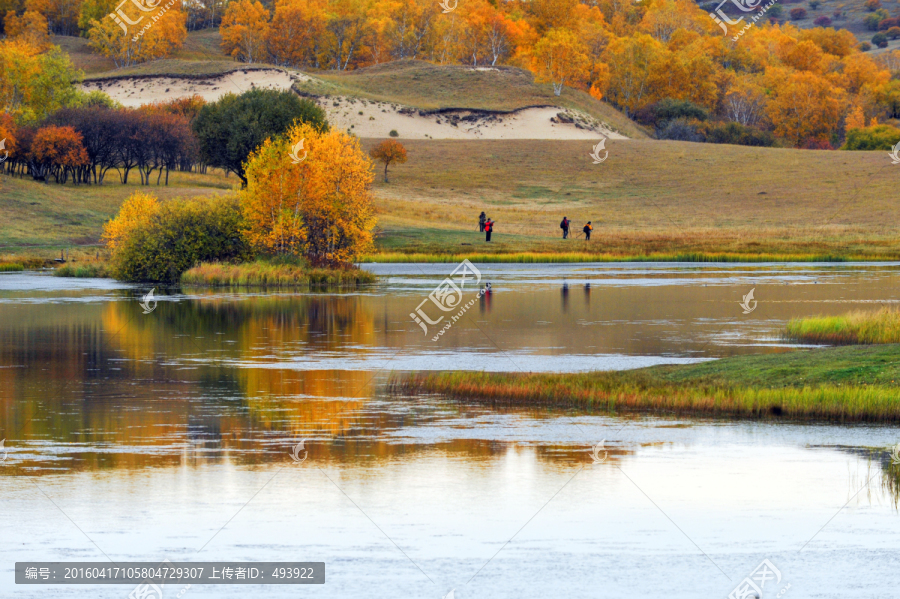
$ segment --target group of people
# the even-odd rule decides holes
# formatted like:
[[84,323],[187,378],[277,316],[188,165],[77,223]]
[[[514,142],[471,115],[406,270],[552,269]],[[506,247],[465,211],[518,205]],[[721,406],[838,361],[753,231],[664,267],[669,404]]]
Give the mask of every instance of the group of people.
[[[564,216],[560,224],[560,228],[562,229],[563,233],[563,239],[567,239],[568,237],[571,224],[571,221]],[[588,241],[590,240],[591,233],[593,229],[591,221],[589,221],[584,226],[582,230],[585,236],[585,240]]]
[[[495,222],[485,215],[483,210],[479,216],[479,231],[486,234],[486,241],[490,242],[493,229]],[[559,226],[563,231],[563,239],[567,239],[569,234],[571,223],[568,218],[564,216]],[[588,221],[582,229],[585,236],[585,240],[589,242],[593,229],[591,221]]]

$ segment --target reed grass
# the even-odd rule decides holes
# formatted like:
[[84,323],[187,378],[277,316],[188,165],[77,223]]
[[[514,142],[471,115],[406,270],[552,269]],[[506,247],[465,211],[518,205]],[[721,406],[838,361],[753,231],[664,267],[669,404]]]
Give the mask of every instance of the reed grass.
[[274,263],[263,261],[256,261],[251,263],[235,264],[211,263],[203,263],[186,271],[181,278],[182,285],[216,287],[308,287],[322,286],[337,287],[351,287],[376,282],[376,277],[372,273],[353,267],[341,269],[311,268],[304,264]]
[[697,253],[625,255],[618,254],[565,252],[555,253],[531,252],[493,253],[450,253],[446,254],[428,253],[384,252],[365,256],[360,259],[360,263],[453,263],[460,262],[464,259],[477,263],[542,263],[631,262],[752,263],[781,262],[823,262],[868,261],[888,260],[889,258],[866,256],[845,257],[830,255],[800,254],[783,254]]
[[876,311],[854,311],[838,316],[821,316],[806,318],[792,319],[787,325],[785,335],[788,339],[806,343],[839,345],[862,344],[885,344],[900,343],[900,310],[893,308],[883,308]]
[[106,264],[102,263],[87,263],[83,264],[66,264],[56,268],[53,272],[53,276],[77,278],[110,278],[111,274]]
[[0,263],[0,272],[10,272],[21,271],[25,270],[24,265],[19,263]]
[[496,405],[518,405],[590,408],[608,412],[648,412],[683,414],[699,414],[751,418],[786,417],[790,418],[839,421],[900,422],[900,388],[880,385],[869,386],[821,385],[778,388],[679,384],[656,380],[652,376],[635,371],[620,373],[557,374],[536,374],[456,372],[419,375],[395,383],[395,389],[440,393],[451,397],[484,402]]

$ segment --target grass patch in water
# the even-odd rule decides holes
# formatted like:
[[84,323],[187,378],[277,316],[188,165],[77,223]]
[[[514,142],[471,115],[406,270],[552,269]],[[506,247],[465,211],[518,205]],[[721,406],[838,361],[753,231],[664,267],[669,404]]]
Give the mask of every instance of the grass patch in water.
[[239,264],[203,263],[185,272],[181,278],[182,285],[217,287],[309,287],[318,286],[341,287],[351,287],[376,282],[376,277],[372,273],[355,267],[341,268],[313,268],[301,263],[277,263],[258,260],[254,262]]
[[893,308],[883,308],[876,311],[854,311],[838,316],[823,316],[793,319],[787,324],[786,337],[791,340],[809,343],[837,345],[860,344],[887,344],[900,343],[900,310]]
[[21,271],[25,270],[24,265],[17,263],[0,263],[0,272],[12,272]]
[[53,275],[61,277],[84,278],[109,278],[111,275],[106,265],[102,263],[88,263],[86,264],[66,264],[59,267],[54,270]]
[[691,365],[661,366],[628,371],[561,374],[450,372],[417,375],[394,381],[395,389],[441,393],[456,398],[508,405],[578,407],[610,411],[644,411],[683,414],[699,414],[754,418],[784,417],[798,419],[842,421],[899,422],[900,416],[900,344],[835,348],[730,358]]

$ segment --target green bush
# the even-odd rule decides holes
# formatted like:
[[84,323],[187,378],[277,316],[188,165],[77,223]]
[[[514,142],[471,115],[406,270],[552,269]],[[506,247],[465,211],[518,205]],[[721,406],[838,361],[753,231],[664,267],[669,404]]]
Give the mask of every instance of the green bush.
[[746,126],[736,122],[731,122],[724,124],[714,124],[709,127],[706,132],[706,139],[707,143],[740,145],[762,147],[771,147],[776,145],[776,137],[770,132],[761,130],[754,127]]
[[390,137],[398,137],[399,135],[399,133],[395,130],[391,130],[389,133]]
[[858,129],[852,129],[848,131],[845,143],[842,149],[847,150],[891,150],[896,143],[900,142],[900,129],[889,125],[876,125],[878,126]]
[[872,38],[871,42],[875,45],[880,48],[885,48],[888,44],[888,40],[887,36],[883,33],[876,33]]
[[858,47],[861,52],[867,52],[871,50],[871,44],[868,42],[861,42]]
[[238,201],[233,198],[175,199],[162,204],[156,213],[145,222],[137,225],[127,233],[111,256],[112,272],[116,278],[128,281],[177,282],[184,272],[200,262],[213,261],[242,261],[251,258],[251,251],[243,236],[244,224]]
[[819,0],[809,0],[809,7],[814,10],[815,10],[821,5],[821,1]]
[[770,18],[774,18],[776,19],[781,17],[783,13],[783,9],[781,5],[775,4],[770,7],[766,13]]

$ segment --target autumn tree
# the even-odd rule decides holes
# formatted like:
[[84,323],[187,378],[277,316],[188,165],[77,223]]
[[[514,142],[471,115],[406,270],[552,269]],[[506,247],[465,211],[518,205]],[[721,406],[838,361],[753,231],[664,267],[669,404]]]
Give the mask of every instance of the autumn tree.
[[407,163],[407,152],[404,146],[398,141],[389,139],[382,142],[375,146],[370,152],[370,156],[374,159],[384,164],[384,182],[389,184],[388,175],[388,168],[391,163],[395,162],[399,164]]
[[81,81],[83,74],[72,65],[68,57],[57,47],[53,46],[49,51],[41,53],[38,49],[21,40],[0,40],[0,112],[12,115],[19,124],[35,123],[61,108],[76,104],[80,96],[75,85]]
[[8,12],[4,21],[6,33],[9,39],[21,41],[40,52],[44,52],[50,48],[49,35],[49,28],[47,20],[40,12],[28,10],[21,17],[17,17],[13,11]]
[[141,192],[134,192],[122,204],[117,215],[103,226],[103,233],[101,239],[106,243],[107,248],[115,252],[120,248],[133,230],[148,223],[157,212],[159,208],[159,202],[155,196]]
[[243,62],[252,63],[262,61],[266,54],[266,40],[270,26],[270,14],[259,1],[239,0],[229,4],[225,11],[220,28],[222,39],[222,48],[228,54]]
[[33,167],[32,175],[35,179],[46,181],[48,175],[52,174],[57,183],[65,183],[70,173],[80,166],[87,164],[88,156],[82,142],[82,136],[71,127],[46,126],[38,130],[33,139],[30,151]]
[[[253,248],[269,253],[303,255],[313,264],[349,263],[371,247],[374,219],[370,187],[373,179],[372,165],[356,138],[337,131],[324,132],[311,124],[299,123],[283,135],[268,139],[252,154],[247,163],[248,186],[241,193],[241,202],[248,227],[247,235]],[[307,154],[307,158],[297,165],[290,159],[290,150],[302,141]]]
[[267,46],[272,60],[276,65],[294,67],[307,66],[319,67],[319,56],[322,50],[322,41],[325,30],[325,11],[312,0],[279,0],[276,4],[270,27],[268,31]]
[[151,21],[151,17],[143,15],[136,19],[136,24],[126,31],[108,16],[98,20],[91,20],[88,33],[89,44],[96,52],[112,58],[117,67],[124,67],[152,60],[163,58],[182,47],[187,35],[184,13],[173,8],[167,11],[155,21]]
[[795,72],[784,76],[767,74],[772,81],[778,81],[777,85],[772,86],[773,92],[766,109],[769,118],[775,126],[775,133],[785,138],[797,147],[809,138],[828,138],[840,121],[846,102],[846,96],[843,91],[835,88],[824,78],[809,72]]
[[546,33],[534,47],[532,65],[537,74],[538,81],[552,83],[555,95],[559,96],[566,83],[571,85],[582,80],[587,61],[584,44],[574,33],[568,30],[554,29]]
[[310,124],[317,129],[328,129],[324,110],[311,101],[297,97],[293,92],[263,89],[255,89],[239,95],[227,94],[217,101],[204,106],[191,125],[198,139],[201,156],[206,163],[236,173],[243,183],[247,183],[244,167],[249,155],[267,138],[281,134],[287,130],[297,121]]

